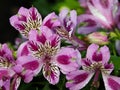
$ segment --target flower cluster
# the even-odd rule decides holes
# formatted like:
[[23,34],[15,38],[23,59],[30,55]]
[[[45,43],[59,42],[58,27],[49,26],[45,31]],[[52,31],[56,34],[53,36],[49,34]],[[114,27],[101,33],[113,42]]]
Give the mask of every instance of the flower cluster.
[[[18,13],[10,18],[10,23],[14,28],[20,32],[22,39],[19,38],[17,39],[15,47],[17,50],[15,55],[12,54],[15,52],[8,48],[7,44],[1,44],[0,47],[0,89],[5,90],[17,90],[22,80],[26,83],[30,83],[34,77],[38,75],[42,72],[43,76],[49,83],[53,85],[57,84],[60,80],[60,74],[65,75],[67,80],[66,84],[66,88],[70,90],[79,90],[83,88],[88,84],[90,80],[92,81],[90,89],[93,90],[93,88],[99,88],[100,84],[100,78],[101,74],[103,79],[104,85],[106,90],[120,90],[120,79],[119,75],[114,76],[112,72],[115,67],[113,63],[109,61],[111,54],[120,55],[120,30],[119,32],[120,27],[119,23],[120,23],[119,19],[120,15],[120,8],[118,0],[79,0],[81,6],[85,8],[86,10],[85,14],[78,15],[77,17],[77,13],[74,9],[70,11],[66,9],[61,10],[61,11],[58,15],[53,12],[47,15],[43,20],[41,15],[35,7],[32,7],[28,9],[23,7],[19,9]],[[114,41],[114,47],[116,51],[114,50],[110,52],[109,47],[111,41]],[[81,53],[86,51],[86,57]]]

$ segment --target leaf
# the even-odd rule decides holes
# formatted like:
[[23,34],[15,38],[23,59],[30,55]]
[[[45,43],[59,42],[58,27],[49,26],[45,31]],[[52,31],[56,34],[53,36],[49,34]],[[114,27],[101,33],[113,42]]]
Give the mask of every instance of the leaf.
[[116,56],[111,56],[110,61],[111,62],[114,64],[114,69],[119,70],[120,70],[120,57]]

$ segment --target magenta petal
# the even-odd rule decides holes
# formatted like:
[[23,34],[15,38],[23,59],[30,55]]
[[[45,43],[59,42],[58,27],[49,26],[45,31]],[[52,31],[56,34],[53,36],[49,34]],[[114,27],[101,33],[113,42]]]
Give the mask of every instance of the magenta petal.
[[77,70],[79,71],[74,71],[70,73],[68,73],[66,77],[68,81],[66,84],[66,87],[70,89],[71,90],[79,90],[83,88],[84,86],[85,88],[85,85],[89,82],[92,77],[94,73],[90,73],[83,70]]
[[103,73],[102,77],[103,75],[103,78],[106,90],[119,90],[120,88],[120,77],[113,76],[109,75],[104,75]]

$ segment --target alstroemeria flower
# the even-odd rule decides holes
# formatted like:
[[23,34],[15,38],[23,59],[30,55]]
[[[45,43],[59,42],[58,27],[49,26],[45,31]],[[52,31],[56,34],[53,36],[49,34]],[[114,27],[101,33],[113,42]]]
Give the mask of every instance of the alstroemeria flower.
[[0,43],[0,89],[5,90],[10,90],[10,82],[15,73],[13,70],[13,67],[15,63],[13,58],[12,51],[8,48],[7,44],[3,44],[2,46]]
[[10,22],[12,26],[20,32],[23,36],[27,38],[28,36],[29,31],[33,29],[39,30],[40,25],[41,27],[42,22],[42,18],[37,9],[33,7],[32,7],[28,9],[23,7],[21,7],[16,15],[15,15],[10,18]]
[[99,22],[103,28],[104,27],[108,29],[112,29],[115,24],[115,19],[114,21],[117,12],[118,6],[118,0],[88,0],[87,3],[87,5],[90,11],[94,17],[97,22],[98,20],[98,24]]
[[75,10],[70,11],[66,9],[63,9],[59,14],[59,19],[61,23],[61,26],[57,27],[56,26],[56,31],[60,36],[64,38],[69,39],[73,36],[72,35],[75,31],[75,30],[77,23],[77,14]]
[[[44,76],[49,82],[50,83],[54,85],[54,84],[58,83],[59,79],[60,72],[59,69],[59,67],[61,71],[66,74],[67,73],[71,71],[75,70],[79,68],[79,64],[78,66],[77,61],[78,59],[79,61],[80,57],[79,51],[75,50],[72,48],[64,47],[60,49],[60,37],[57,35],[52,33],[52,31],[47,27],[43,26],[42,28],[41,26],[41,32],[39,33],[35,30],[30,31],[29,36],[29,41],[23,44],[23,46],[21,46],[21,50],[18,51],[21,52],[17,55],[30,55],[35,58],[39,61],[41,68],[42,66],[42,71]],[[25,50],[25,54],[24,52]]]
[[74,46],[72,47],[77,47],[77,49],[82,50],[86,49],[86,45],[85,42],[84,42],[76,37],[75,34],[76,29],[77,25],[77,14],[75,10],[72,10],[70,11],[66,9],[63,9],[59,14],[59,20],[61,24],[59,25],[61,26],[58,26],[54,27],[55,30],[59,36],[60,36],[68,42],[72,44]]
[[[66,80],[70,80],[66,83],[66,87],[70,89],[71,90],[78,90],[83,88],[90,80],[93,76],[94,75],[93,81],[91,86],[98,88],[99,86],[99,81],[98,81],[100,73],[102,73],[104,84],[105,82],[105,86],[106,90],[116,90],[120,89],[120,84],[119,80],[120,78],[114,76],[111,76],[110,73],[112,72],[113,68],[113,64],[108,64],[108,62],[110,58],[110,52],[107,46],[102,46],[104,47],[99,48],[99,46],[95,44],[91,44],[88,48],[87,51],[86,58],[82,59],[81,61],[83,69],[84,70],[79,70],[72,72],[68,73],[66,78],[68,79]],[[118,80],[116,79],[118,78]]]

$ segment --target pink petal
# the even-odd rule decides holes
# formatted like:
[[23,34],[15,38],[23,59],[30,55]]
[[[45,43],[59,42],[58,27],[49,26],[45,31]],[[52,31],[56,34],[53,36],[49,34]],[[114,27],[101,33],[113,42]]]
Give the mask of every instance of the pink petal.
[[58,20],[58,16],[53,12],[49,14],[44,18],[43,23],[43,25],[46,26],[51,29],[52,28],[59,26],[60,26],[60,21]]
[[18,90],[18,88],[20,84],[21,80],[21,77],[17,76],[19,75],[15,75],[14,78],[11,83],[11,89],[14,90]]
[[19,16],[20,15],[28,16],[28,9],[23,7],[22,7],[21,6],[18,12]]
[[30,30],[29,34],[29,38],[28,36],[29,40],[36,41],[37,38],[36,38],[38,34],[38,31],[36,30]]
[[73,11],[70,11],[70,17],[72,18],[70,18],[73,23],[74,27],[76,26],[77,22],[77,12],[75,10],[71,10]]
[[41,26],[40,28],[41,32],[46,38],[47,39],[49,39],[53,34],[51,30],[50,28],[49,30],[49,28],[45,26]]
[[48,80],[49,83],[54,85],[58,83],[59,82],[59,78],[60,74],[59,70],[57,66],[53,64],[49,65],[44,65],[43,68],[43,73],[44,77]]
[[25,43],[22,43],[19,47],[17,51],[17,57],[22,56],[27,56],[29,53],[28,47],[27,46],[28,42],[23,42]]
[[102,53],[102,62],[103,64],[108,63],[108,62],[110,58],[110,52],[108,47],[106,46],[104,46],[100,48],[100,52]]
[[98,51],[99,46],[95,44],[92,44],[88,47],[86,57],[87,58],[90,60],[94,59],[93,58],[94,53],[97,51]]
[[[96,22],[94,17],[92,15],[88,14],[84,14],[79,16],[78,15],[77,21],[79,27],[78,28],[77,32],[81,34],[88,34],[92,32],[97,31],[97,29],[99,26],[97,22]],[[81,26],[79,26],[81,23],[85,23],[85,25]]]
[[37,59],[30,56],[21,56],[23,57],[19,57],[16,61],[17,64],[22,66],[25,70],[32,70],[34,73],[34,75],[38,74],[40,71],[43,65],[43,63],[42,62],[37,60]]
[[61,12],[59,13],[59,17],[62,23],[63,23],[63,22],[67,15],[69,11],[67,10],[69,9],[65,9],[61,10]]
[[79,68],[80,67],[79,63],[80,65],[81,56],[79,52],[80,51],[75,50],[72,48],[66,48],[68,47],[64,48],[65,47],[61,48],[61,49],[56,56],[56,62],[59,67],[61,70],[62,71],[67,73],[75,70]]
[[89,82],[92,77],[94,73],[90,73],[83,70],[77,70],[79,71],[74,71],[66,75],[68,76],[66,76],[67,80],[70,80],[66,83],[66,87],[70,89],[71,90],[79,90],[83,88],[84,86],[85,88],[85,85]]
[[109,75],[106,75],[102,74],[105,86],[106,90],[119,90],[120,88],[120,77],[113,76]]
[[31,80],[32,82],[32,80],[34,76],[34,74],[31,70],[27,70],[24,76],[24,78],[23,78],[25,83],[29,83]]
[[42,18],[38,11],[35,7],[31,7],[29,10],[30,17],[34,20],[37,20],[39,17],[40,21],[41,22],[42,22]]
[[10,80],[6,80],[4,83],[3,87],[2,85],[2,90],[10,90]]

